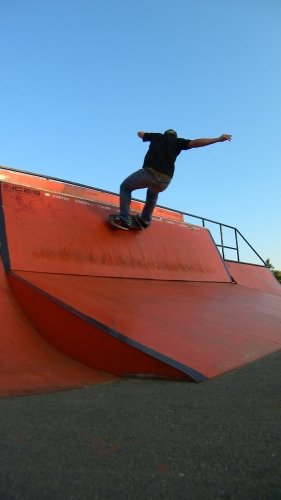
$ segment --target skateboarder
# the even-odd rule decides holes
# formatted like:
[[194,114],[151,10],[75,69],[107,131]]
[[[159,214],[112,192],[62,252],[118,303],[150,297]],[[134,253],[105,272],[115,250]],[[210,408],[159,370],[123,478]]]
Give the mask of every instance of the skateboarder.
[[169,185],[173,177],[175,166],[174,164],[177,157],[183,150],[207,146],[218,142],[231,141],[232,136],[228,134],[224,134],[217,138],[205,138],[190,140],[177,137],[177,133],[174,130],[170,129],[163,133],[148,133],[141,131],[136,134],[145,142],[150,142],[149,148],[144,160],[143,167],[125,179],[120,186],[120,211],[119,215],[111,216],[110,220],[113,225],[121,229],[126,230],[130,228],[131,222],[130,207],[132,191],[143,188],[147,188],[147,192],[146,201],[141,215],[136,214],[136,221],[143,230],[151,224],[152,214],[158,198],[158,194],[166,189]]

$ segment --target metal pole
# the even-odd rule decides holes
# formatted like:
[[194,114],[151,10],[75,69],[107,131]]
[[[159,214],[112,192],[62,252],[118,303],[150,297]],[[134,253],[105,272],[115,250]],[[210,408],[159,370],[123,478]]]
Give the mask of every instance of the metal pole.
[[235,227],[235,236],[236,244],[237,258],[238,263],[240,260],[239,252],[238,241],[237,230]]
[[221,241],[222,253],[223,259],[225,259],[224,248],[223,233],[222,228],[222,224],[220,224],[220,231]]
[[263,263],[266,267],[267,264],[266,263],[261,257],[244,237],[240,232],[238,229],[237,232],[243,239],[246,243],[251,249],[258,257]]

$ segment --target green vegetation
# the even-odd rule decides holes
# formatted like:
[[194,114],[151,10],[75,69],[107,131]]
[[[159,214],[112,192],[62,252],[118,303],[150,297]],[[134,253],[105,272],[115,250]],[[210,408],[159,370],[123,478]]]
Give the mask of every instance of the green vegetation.
[[266,261],[266,265],[268,266],[275,277],[279,282],[280,284],[281,282],[281,271],[279,270],[275,270],[274,266],[271,263],[269,257]]

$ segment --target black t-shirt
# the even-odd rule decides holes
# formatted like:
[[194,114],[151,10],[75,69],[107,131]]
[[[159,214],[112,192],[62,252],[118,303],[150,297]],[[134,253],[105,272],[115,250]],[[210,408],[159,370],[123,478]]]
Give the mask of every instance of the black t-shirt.
[[145,133],[143,137],[143,142],[151,142],[147,153],[144,159],[143,168],[151,167],[160,172],[164,173],[170,177],[173,177],[175,166],[174,164],[177,157],[182,150],[187,150],[190,140],[176,137],[168,134],[164,135],[160,133]]

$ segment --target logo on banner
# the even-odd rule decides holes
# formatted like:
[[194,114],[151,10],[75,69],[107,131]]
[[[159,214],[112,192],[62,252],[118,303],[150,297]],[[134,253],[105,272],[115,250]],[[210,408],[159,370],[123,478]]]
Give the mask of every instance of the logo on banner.
[[35,196],[39,196],[42,194],[38,190],[21,186],[16,185],[12,185],[8,184],[5,183],[3,186],[6,191],[14,192],[17,193],[30,195]]

